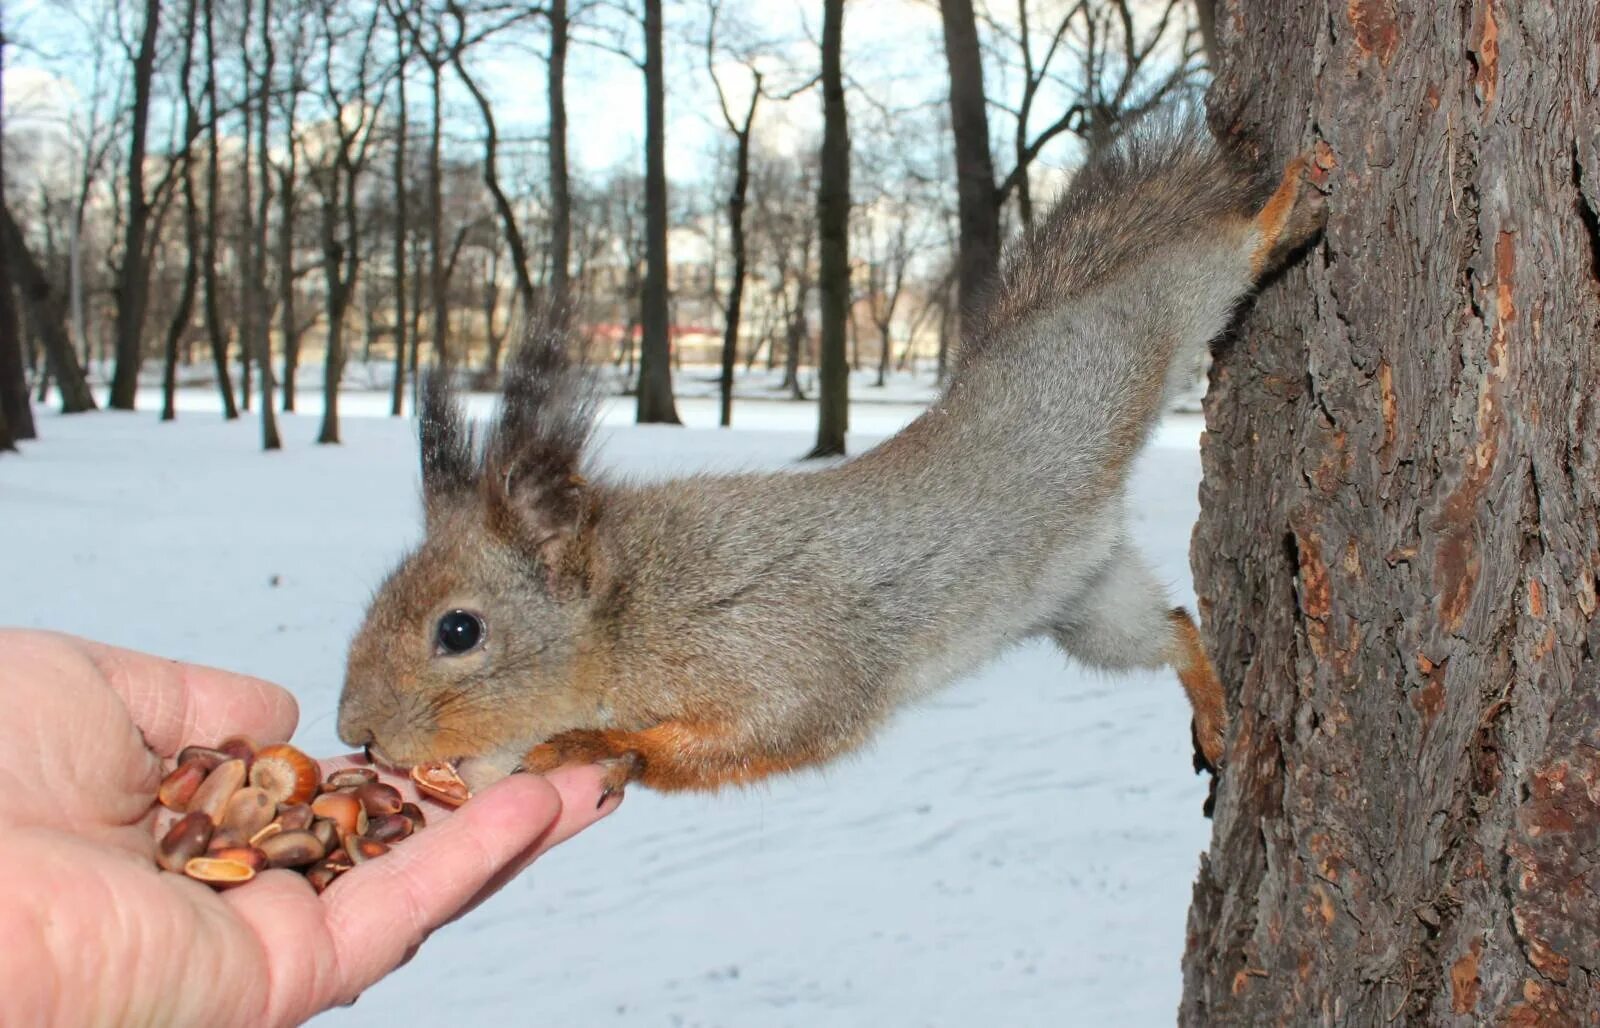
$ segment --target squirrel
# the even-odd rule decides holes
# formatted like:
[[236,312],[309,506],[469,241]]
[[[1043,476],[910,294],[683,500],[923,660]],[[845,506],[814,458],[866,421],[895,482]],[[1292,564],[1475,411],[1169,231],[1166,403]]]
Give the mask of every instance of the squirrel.
[[1168,401],[1247,295],[1321,228],[1325,210],[1314,162],[1297,157],[1274,185],[1216,142],[1198,116],[1147,118],[1086,162],[1052,210],[1005,260],[987,305],[966,321],[965,343],[941,397],[902,431],[859,457],[821,470],[691,477],[654,484],[607,483],[583,470],[597,394],[558,320],[531,332],[507,371],[499,413],[479,446],[441,373],[429,375],[419,416],[426,537],[380,587],[351,646],[337,724],[342,740],[393,766],[448,760],[474,789],[519,770],[542,773],[568,763],[603,763],[606,796],[635,780],[658,790],[713,789],[828,762],[861,746],[898,707],[980,667],[1016,641],[1043,634],[1082,664],[1109,669],[1173,667],[1192,705],[1197,768],[1222,769],[1227,721],[1223,690],[1189,613],[1172,604],[1125,530],[1127,471]]

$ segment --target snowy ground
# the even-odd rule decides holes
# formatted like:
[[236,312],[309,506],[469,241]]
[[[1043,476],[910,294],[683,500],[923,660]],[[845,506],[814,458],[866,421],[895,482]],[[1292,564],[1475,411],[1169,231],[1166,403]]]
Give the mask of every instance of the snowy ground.
[[[1191,773],[1187,705],[1171,673],[1110,678],[1071,667],[1050,647],[1033,643],[900,718],[866,753],[829,770],[713,797],[661,797],[636,788],[618,814],[549,856],[497,898],[437,936],[415,962],[318,1025],[464,1024],[818,1026],[1171,1024],[1180,991],[1179,961],[1191,882],[1210,827],[1200,814],[1205,784]],[[41,440],[0,463],[0,624],[48,627],[263,675],[289,686],[302,701],[301,743],[316,752],[341,752],[332,723],[345,647],[375,583],[419,530],[413,425],[384,418],[381,394],[348,396],[342,448],[315,447],[315,416],[284,418],[285,453],[261,455],[254,420],[226,425],[205,412],[213,397],[193,389],[175,426],[145,414],[65,418],[41,412]],[[625,402],[605,410],[600,465],[642,477],[684,470],[782,467],[810,446],[815,408],[782,402],[740,404],[734,432],[717,432],[711,399],[682,400],[687,429],[631,427]],[[1191,602],[1186,551],[1196,508],[1198,419],[1172,416],[1133,473],[1134,534],[1183,603]],[[854,408],[852,450],[859,451],[916,415],[913,404],[863,403]]]

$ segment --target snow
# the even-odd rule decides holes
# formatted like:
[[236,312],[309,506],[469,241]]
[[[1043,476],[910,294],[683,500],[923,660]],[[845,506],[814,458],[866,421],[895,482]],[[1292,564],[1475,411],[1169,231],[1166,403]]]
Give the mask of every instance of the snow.
[[[1107,676],[1073,667],[1049,645],[1031,643],[902,716],[866,751],[830,769],[714,796],[661,796],[636,788],[616,815],[555,851],[489,903],[438,934],[411,964],[317,1025],[336,1026],[452,1022],[577,1025],[720,1025],[1171,1024],[1178,1000],[1186,905],[1210,824],[1199,815],[1206,783],[1191,773],[1188,705],[1172,673]],[[262,675],[292,688],[303,705],[299,742],[316,752],[340,752],[333,721],[345,647],[374,585],[419,532],[414,425],[387,418],[381,392],[344,396],[344,446],[316,447],[315,396],[306,394],[308,413],[282,418],[285,452],[261,455],[257,422],[221,423],[204,389],[185,389],[178,423],[161,425],[152,414],[40,415],[41,440],[0,461],[0,624],[47,627]],[[641,478],[699,469],[784,468],[813,442],[813,404],[740,402],[733,431],[716,431],[713,399],[680,400],[688,429],[630,426],[630,404],[612,400],[602,414],[600,466]],[[1192,603],[1186,551],[1197,507],[1199,419],[1171,415],[1133,471],[1132,533],[1182,603]],[[852,410],[854,453],[916,416],[914,403],[860,402]]]

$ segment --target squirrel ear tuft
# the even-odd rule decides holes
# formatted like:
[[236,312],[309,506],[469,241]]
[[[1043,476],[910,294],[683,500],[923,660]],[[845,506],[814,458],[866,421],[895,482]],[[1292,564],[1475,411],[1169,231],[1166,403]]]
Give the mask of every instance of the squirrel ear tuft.
[[494,530],[526,550],[555,576],[572,562],[556,553],[577,538],[593,507],[591,492],[579,470],[592,427],[595,398],[594,384],[568,352],[575,343],[559,314],[548,314],[532,326],[506,368],[501,408],[486,447],[482,486]]
[[446,369],[434,368],[426,375],[421,394],[420,431],[422,478],[425,502],[430,506],[441,497],[470,490],[474,477],[473,434],[455,397]]

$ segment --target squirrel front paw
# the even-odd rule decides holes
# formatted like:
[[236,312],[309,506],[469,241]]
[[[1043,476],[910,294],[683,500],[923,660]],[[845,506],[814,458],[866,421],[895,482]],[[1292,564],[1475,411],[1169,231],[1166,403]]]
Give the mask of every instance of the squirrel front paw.
[[628,783],[639,779],[644,774],[645,762],[643,754],[604,732],[592,730],[573,730],[558,735],[532,749],[522,760],[522,769],[542,775],[562,766],[593,763],[603,767],[602,790],[597,806],[602,805],[613,795],[620,794]]

